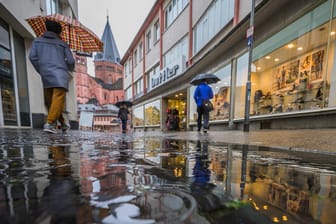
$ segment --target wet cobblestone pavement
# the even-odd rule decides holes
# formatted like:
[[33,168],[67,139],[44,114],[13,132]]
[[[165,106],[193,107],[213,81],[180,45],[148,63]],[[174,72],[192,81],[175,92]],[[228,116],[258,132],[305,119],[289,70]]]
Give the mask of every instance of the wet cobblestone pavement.
[[0,129],[0,223],[181,223],[316,223],[331,224],[336,223],[336,218],[333,213],[336,209],[336,156],[332,153],[315,153],[299,150],[293,151],[256,145],[224,143],[212,135],[187,134],[171,133],[167,134],[153,133],[148,134],[140,133],[126,134],[112,133],[97,133],[73,131],[67,134],[49,135],[40,130],[20,129]]

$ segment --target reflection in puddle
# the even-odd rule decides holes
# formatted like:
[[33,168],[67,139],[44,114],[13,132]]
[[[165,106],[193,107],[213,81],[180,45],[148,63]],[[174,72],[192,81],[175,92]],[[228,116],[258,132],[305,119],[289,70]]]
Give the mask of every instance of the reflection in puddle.
[[310,153],[304,153],[277,151],[267,148],[255,148],[247,146],[219,145],[205,141],[187,141],[171,139],[158,140],[153,138],[133,139],[122,138],[111,140],[98,140],[94,142],[84,142],[79,145],[17,146],[1,145],[0,152],[0,223],[160,223],[311,223],[336,224],[336,219],[333,213],[336,209],[336,161],[334,156],[320,155],[314,156]]

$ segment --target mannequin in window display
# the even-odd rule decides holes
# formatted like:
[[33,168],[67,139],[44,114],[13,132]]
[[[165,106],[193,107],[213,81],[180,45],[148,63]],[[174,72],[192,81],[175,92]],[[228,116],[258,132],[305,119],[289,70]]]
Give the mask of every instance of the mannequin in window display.
[[264,95],[263,94],[262,90],[256,90],[254,96],[254,107],[255,113],[253,114],[259,115],[260,113],[259,109],[260,105],[260,101]]
[[317,52],[312,55],[312,61],[313,63],[311,69],[312,75],[311,79],[312,77],[313,80],[322,78],[321,73],[322,69],[323,57],[324,51],[322,50]]
[[218,118],[226,118],[230,115],[228,115],[229,111],[229,102],[228,98],[229,92],[229,87],[225,86],[224,86],[219,89],[219,91],[215,94],[214,99],[214,111],[213,116],[217,117]]
[[281,88],[284,88],[286,83],[286,71],[285,66],[282,66],[281,75]]
[[307,71],[303,71],[305,72],[300,72],[299,85],[299,91],[305,91],[307,87],[308,81],[308,75]]

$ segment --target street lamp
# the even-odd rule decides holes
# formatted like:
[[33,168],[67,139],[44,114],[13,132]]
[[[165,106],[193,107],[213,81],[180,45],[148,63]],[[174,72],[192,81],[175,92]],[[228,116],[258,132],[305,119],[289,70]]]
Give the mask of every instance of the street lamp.
[[248,65],[248,73],[246,87],[245,105],[244,122],[243,131],[245,132],[249,132],[249,120],[250,108],[251,88],[251,73],[252,55],[253,43],[254,23],[255,1],[256,0],[252,0],[252,4],[250,16],[250,25],[247,31],[247,42],[249,50]]

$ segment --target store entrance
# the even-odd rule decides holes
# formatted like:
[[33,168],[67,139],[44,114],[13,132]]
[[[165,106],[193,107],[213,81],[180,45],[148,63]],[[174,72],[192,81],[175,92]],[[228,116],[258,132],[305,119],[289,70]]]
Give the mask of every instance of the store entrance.
[[183,91],[170,95],[165,98],[167,100],[164,100],[166,108],[164,116],[165,120],[164,125],[165,125],[164,129],[168,131],[181,131],[186,130],[186,125],[187,117],[186,119],[187,112],[186,114],[187,106],[187,93],[186,91]]

